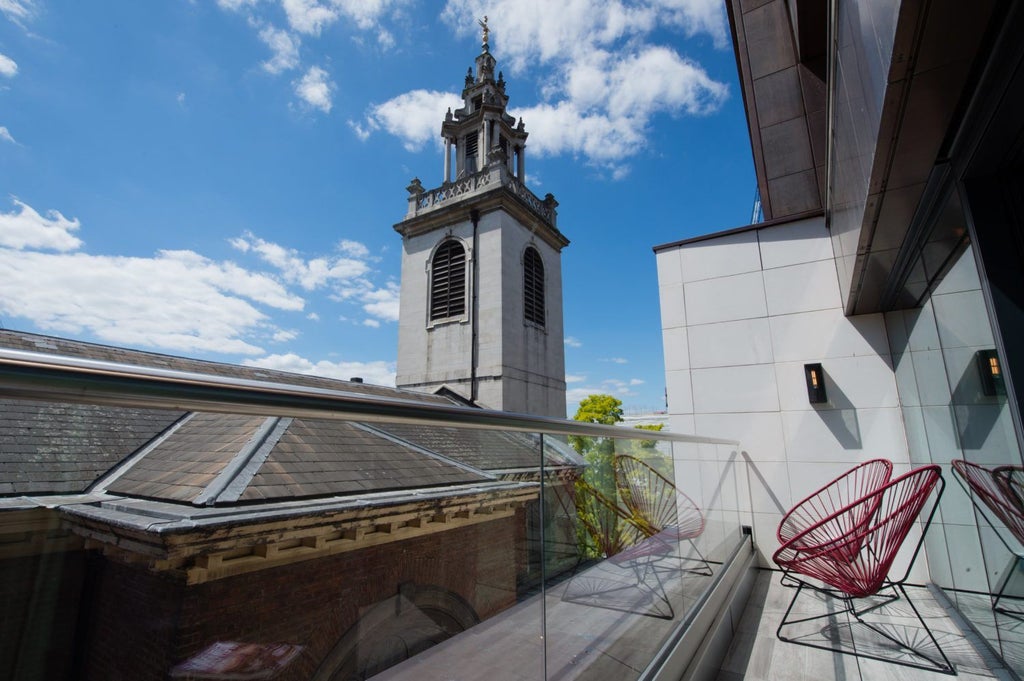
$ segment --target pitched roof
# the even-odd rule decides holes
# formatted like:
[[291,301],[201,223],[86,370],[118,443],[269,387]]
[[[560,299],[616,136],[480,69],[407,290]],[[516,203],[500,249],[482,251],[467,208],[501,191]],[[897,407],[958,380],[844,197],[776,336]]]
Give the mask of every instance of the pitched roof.
[[200,505],[212,505],[346,495],[402,489],[487,481],[490,477],[405,445],[383,438],[357,424],[338,421],[268,418],[218,414],[192,414],[164,439],[124,467],[109,484],[103,485],[108,493]]
[[100,476],[141,447],[183,416],[184,412],[31,402],[0,399],[0,495],[62,494],[83,492]]
[[[488,472],[540,467],[539,437],[528,434],[405,425],[369,425],[320,419],[282,418],[14,401],[7,400],[0,412],[0,496],[95,492],[195,506],[216,506],[367,494],[387,491],[494,482],[496,478]],[[0,329],[0,347],[212,375],[330,389],[449,405],[453,402],[445,397],[360,383],[174,357]],[[576,465],[571,456],[555,445],[548,448],[549,465]]]

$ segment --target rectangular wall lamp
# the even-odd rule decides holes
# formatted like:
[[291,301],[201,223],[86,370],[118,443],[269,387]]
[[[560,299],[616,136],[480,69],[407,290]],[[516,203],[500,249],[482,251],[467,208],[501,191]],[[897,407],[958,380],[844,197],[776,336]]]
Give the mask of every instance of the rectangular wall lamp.
[[1006,395],[1004,379],[996,349],[987,349],[976,352],[976,360],[980,376],[983,395],[988,396]]
[[821,363],[804,364],[805,376],[808,394],[808,399],[811,404],[819,404],[827,402],[823,368]]

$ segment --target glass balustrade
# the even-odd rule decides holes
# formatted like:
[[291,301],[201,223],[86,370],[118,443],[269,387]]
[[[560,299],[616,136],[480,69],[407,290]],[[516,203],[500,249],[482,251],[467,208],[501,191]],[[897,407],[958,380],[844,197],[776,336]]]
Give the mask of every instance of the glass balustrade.
[[[15,485],[0,502],[0,587],[7,611],[0,640],[0,676],[15,678],[488,679],[639,679],[677,635],[742,541],[749,511],[745,466],[734,442],[359,396],[236,383],[175,385],[170,373],[110,389],[132,371],[121,368],[106,386],[86,390],[80,374],[11,373],[2,365],[0,383],[5,409],[23,411],[22,427],[47,434],[47,474],[58,476],[38,489]],[[97,445],[115,428],[134,447],[129,457],[115,461]]]

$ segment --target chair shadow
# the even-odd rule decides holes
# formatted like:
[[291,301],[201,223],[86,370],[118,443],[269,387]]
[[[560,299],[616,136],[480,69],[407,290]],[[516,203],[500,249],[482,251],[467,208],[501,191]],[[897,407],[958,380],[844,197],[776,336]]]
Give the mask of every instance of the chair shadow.
[[[842,599],[811,591],[828,612],[818,615],[809,614],[806,620],[798,620],[785,626],[789,629],[784,638],[780,637],[785,642],[873,660],[955,676],[957,667],[975,667],[979,665],[978,653],[959,631],[936,629],[933,622],[929,625],[937,642],[932,641],[926,629],[920,625],[909,604],[902,599],[890,600],[881,594],[860,600],[865,603],[854,603],[862,617],[856,618],[847,609]],[[915,599],[922,616],[930,620],[945,616],[944,610],[925,595]],[[943,652],[954,668],[948,671],[941,662]]]
[[654,569],[612,565],[606,560],[571,578],[562,595],[562,601],[662,619],[672,619],[675,613],[661,578]]

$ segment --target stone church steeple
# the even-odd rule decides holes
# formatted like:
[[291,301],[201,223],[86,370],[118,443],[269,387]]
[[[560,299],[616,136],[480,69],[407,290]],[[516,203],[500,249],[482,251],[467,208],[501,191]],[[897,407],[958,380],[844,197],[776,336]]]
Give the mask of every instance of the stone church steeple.
[[397,386],[409,389],[447,393],[487,408],[560,417],[565,417],[564,344],[560,253],[569,242],[556,227],[558,203],[550,193],[541,200],[527,188],[525,170],[526,133],[524,122],[509,115],[505,81],[490,50],[489,31],[484,18],[481,51],[465,78],[462,107],[446,114],[440,128],[445,150],[442,185],[428,191],[417,177],[410,183],[407,216],[394,227],[403,237]]

